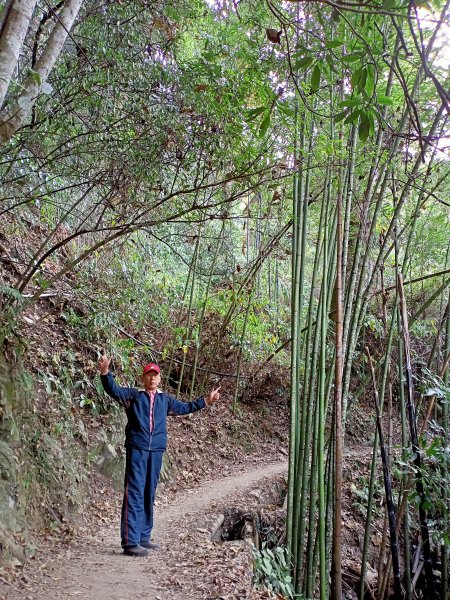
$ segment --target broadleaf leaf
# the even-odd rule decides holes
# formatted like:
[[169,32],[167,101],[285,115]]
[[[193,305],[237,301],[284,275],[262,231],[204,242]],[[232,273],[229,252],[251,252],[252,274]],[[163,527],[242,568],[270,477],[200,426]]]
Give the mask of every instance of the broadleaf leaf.
[[359,138],[363,143],[368,139],[370,131],[370,121],[366,113],[361,111],[360,117],[360,121],[358,129],[358,132]]
[[317,92],[320,86],[321,72],[320,65],[316,64],[313,70],[311,77],[311,82],[310,84],[312,93],[313,92]]

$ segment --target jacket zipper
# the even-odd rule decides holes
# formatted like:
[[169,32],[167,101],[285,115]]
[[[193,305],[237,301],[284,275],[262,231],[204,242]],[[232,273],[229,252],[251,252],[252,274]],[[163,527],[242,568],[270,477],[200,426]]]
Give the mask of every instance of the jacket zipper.
[[154,407],[156,399],[156,391],[153,400],[153,431],[152,428],[152,406],[151,397],[150,393],[147,393],[149,400],[149,431],[150,435],[149,442],[149,446],[148,450],[150,451],[151,450],[151,446],[154,427]]

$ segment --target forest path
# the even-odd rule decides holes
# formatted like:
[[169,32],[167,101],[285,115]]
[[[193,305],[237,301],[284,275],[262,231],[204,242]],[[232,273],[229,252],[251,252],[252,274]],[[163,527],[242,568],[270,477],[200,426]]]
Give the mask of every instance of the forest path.
[[[34,572],[27,590],[19,592],[10,589],[4,597],[8,600],[57,600],[75,598],[86,600],[126,600],[140,598],[148,600],[184,600],[210,598],[227,598],[220,589],[224,583],[226,589],[230,590],[230,582],[225,581],[229,575],[226,568],[228,561],[240,561],[240,568],[232,576],[234,587],[246,588],[245,597],[255,597],[249,589],[251,574],[247,572],[249,567],[249,550],[242,543],[214,544],[210,543],[210,530],[221,511],[216,504],[226,501],[230,507],[243,500],[239,496],[240,492],[253,493],[256,497],[260,492],[248,489],[256,484],[265,485],[262,480],[287,472],[287,461],[269,464],[235,475],[214,480],[180,494],[168,507],[156,507],[153,538],[161,544],[162,549],[144,558],[125,557],[118,544],[118,524],[107,526],[85,538],[74,540],[69,547],[51,557],[40,569],[39,583]],[[210,581],[201,581],[207,572],[211,570]]]

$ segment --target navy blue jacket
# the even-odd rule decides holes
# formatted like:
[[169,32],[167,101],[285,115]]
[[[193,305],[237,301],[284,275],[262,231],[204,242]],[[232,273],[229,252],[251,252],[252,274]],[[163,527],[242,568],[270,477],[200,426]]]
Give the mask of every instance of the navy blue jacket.
[[203,397],[191,402],[183,402],[165,393],[157,391],[155,395],[153,409],[153,431],[150,431],[150,395],[145,391],[130,387],[121,387],[115,381],[113,376],[110,372],[106,375],[101,375],[101,379],[105,392],[122,405],[125,409],[128,420],[125,431],[126,435],[125,446],[155,451],[165,451],[167,443],[167,433],[166,418],[169,411],[182,415],[188,414],[204,408],[206,403]]

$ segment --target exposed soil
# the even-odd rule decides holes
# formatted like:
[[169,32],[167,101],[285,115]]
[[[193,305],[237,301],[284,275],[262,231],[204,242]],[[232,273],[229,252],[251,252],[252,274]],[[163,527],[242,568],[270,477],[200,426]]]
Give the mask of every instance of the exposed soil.
[[93,505],[93,513],[87,517],[87,524],[81,527],[69,542],[61,543],[58,537],[46,539],[38,556],[26,564],[20,577],[10,584],[4,579],[0,584],[0,598],[7,600],[60,600],[64,598],[82,598],[86,600],[124,600],[139,597],[157,600],[268,598],[267,592],[258,592],[252,588],[251,546],[243,541],[227,542],[211,542],[211,532],[218,517],[228,507],[239,506],[249,510],[268,497],[268,489],[273,486],[274,479],[287,471],[287,463],[283,461],[255,467],[248,465],[246,469],[234,475],[213,480],[171,496],[170,504],[164,505],[164,498],[160,498],[156,509],[154,539],[161,543],[162,549],[145,558],[126,557],[122,554],[118,539],[118,510],[120,503],[120,493],[110,495],[110,489],[99,490],[100,498]]

